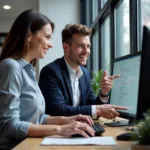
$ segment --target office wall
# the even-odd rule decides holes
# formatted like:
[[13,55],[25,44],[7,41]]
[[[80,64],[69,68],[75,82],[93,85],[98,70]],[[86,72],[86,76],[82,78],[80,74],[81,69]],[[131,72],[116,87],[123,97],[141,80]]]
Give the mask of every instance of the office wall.
[[61,32],[65,25],[69,23],[79,23],[80,19],[80,9],[79,0],[39,0],[39,11],[49,17],[55,24],[55,29],[54,33],[52,37],[53,48],[49,50],[47,54],[44,59],[39,60],[39,69],[38,73],[40,71],[42,67],[51,62],[57,58],[62,57],[64,53],[63,52],[61,40]]
[[[61,32],[65,25],[69,23],[79,23],[80,21],[80,4],[79,0],[34,0],[34,6],[33,4],[27,8],[27,6],[23,9],[36,9],[50,18],[55,24],[55,29],[54,33],[52,37],[53,48],[49,50],[47,54],[44,59],[40,59],[37,64],[36,68],[37,74],[37,80],[39,76],[39,73],[42,67],[56,59],[63,56],[63,52],[61,40]],[[19,9],[17,13],[15,12],[17,14],[16,16],[13,14],[7,15],[7,17],[0,17],[0,33],[5,32],[3,33],[8,33],[9,30],[17,16],[23,11]]]
[[[19,14],[25,10],[30,9],[34,9],[38,10],[39,9],[38,5],[39,7],[39,0],[6,0],[8,1],[4,0],[0,0],[0,8],[1,6],[0,11],[0,33],[5,32],[3,33],[8,33],[8,32],[14,21]],[[10,5],[12,8],[9,10],[5,10],[1,7],[5,4]]]

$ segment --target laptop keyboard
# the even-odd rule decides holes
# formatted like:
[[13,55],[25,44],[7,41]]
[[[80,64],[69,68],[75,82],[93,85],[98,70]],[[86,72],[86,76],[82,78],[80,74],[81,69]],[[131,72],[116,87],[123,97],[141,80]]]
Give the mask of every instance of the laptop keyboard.
[[[104,127],[103,127],[97,122],[96,122],[92,125],[92,129],[93,128],[95,132],[95,136],[100,136],[104,131],[105,133]],[[74,134],[76,135],[72,135],[72,137],[82,137],[82,135],[78,134]],[[88,133],[87,134],[90,136]]]

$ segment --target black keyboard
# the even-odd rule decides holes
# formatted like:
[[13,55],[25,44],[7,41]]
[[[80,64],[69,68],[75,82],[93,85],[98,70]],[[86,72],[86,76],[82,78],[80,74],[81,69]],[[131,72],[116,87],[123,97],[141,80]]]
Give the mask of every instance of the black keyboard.
[[[93,124],[92,127],[93,128],[95,132],[95,136],[100,136],[104,131],[105,133],[105,129],[97,122]],[[78,134],[74,134],[76,135],[72,135],[72,137],[82,137],[82,135]],[[88,133],[87,134],[90,136]]]

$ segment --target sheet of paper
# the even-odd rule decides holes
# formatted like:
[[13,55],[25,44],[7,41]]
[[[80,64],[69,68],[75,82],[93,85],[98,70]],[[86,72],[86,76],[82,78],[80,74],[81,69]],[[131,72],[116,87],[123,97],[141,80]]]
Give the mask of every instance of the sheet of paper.
[[47,137],[42,141],[41,145],[116,145],[116,143],[114,139],[112,138],[114,137],[94,137],[86,138],[82,137],[78,138],[55,138]]

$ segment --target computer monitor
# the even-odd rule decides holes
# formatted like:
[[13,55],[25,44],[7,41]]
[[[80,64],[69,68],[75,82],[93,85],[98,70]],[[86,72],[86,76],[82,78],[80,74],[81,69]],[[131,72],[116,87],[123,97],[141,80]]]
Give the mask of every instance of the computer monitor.
[[138,99],[139,81],[140,77],[141,56],[141,52],[138,52],[138,53],[130,55],[128,55],[118,58],[113,61],[113,75],[120,74],[120,78],[114,80],[114,84],[110,95],[110,103],[114,105],[118,105],[127,107],[129,109],[127,110],[119,111],[121,117],[123,117],[129,119],[129,123],[128,121],[123,121],[106,123],[106,125],[114,126],[118,126],[129,125],[131,121],[131,119],[136,117],[137,113]]
[[143,36],[142,47],[141,64],[140,78],[139,87],[138,104],[137,119],[139,119],[143,118],[143,113],[146,112],[149,107],[150,109],[150,27],[146,26],[144,26],[143,29]]
[[[145,113],[149,108],[150,110],[150,27],[144,25],[143,30],[142,50],[142,51],[134,55],[130,55],[114,60],[113,73],[114,74],[116,74],[118,69],[115,69],[116,65],[117,64],[122,62],[126,63],[126,65],[122,63],[123,65],[124,66],[120,66],[120,74],[121,74],[125,72],[126,73],[121,76],[120,80],[116,79],[114,83],[114,87],[112,89],[111,94],[111,98],[110,103],[113,104],[125,106],[129,107],[127,111],[120,111],[121,118],[122,117],[127,118],[131,120],[131,118],[135,118],[137,120],[143,118],[143,113]],[[120,81],[120,84],[125,83],[124,87],[118,88],[118,92],[117,93],[117,88]],[[122,77],[132,82],[125,82],[126,81],[121,79]],[[125,90],[128,85],[132,86],[127,89],[129,90]],[[131,61],[131,65],[127,65],[129,61]],[[131,69],[131,73],[127,68],[129,67]],[[123,69],[122,71],[122,67],[124,67]],[[119,122],[118,127],[120,123]],[[123,125],[125,125],[124,122]],[[119,99],[120,96],[120,101]]]

